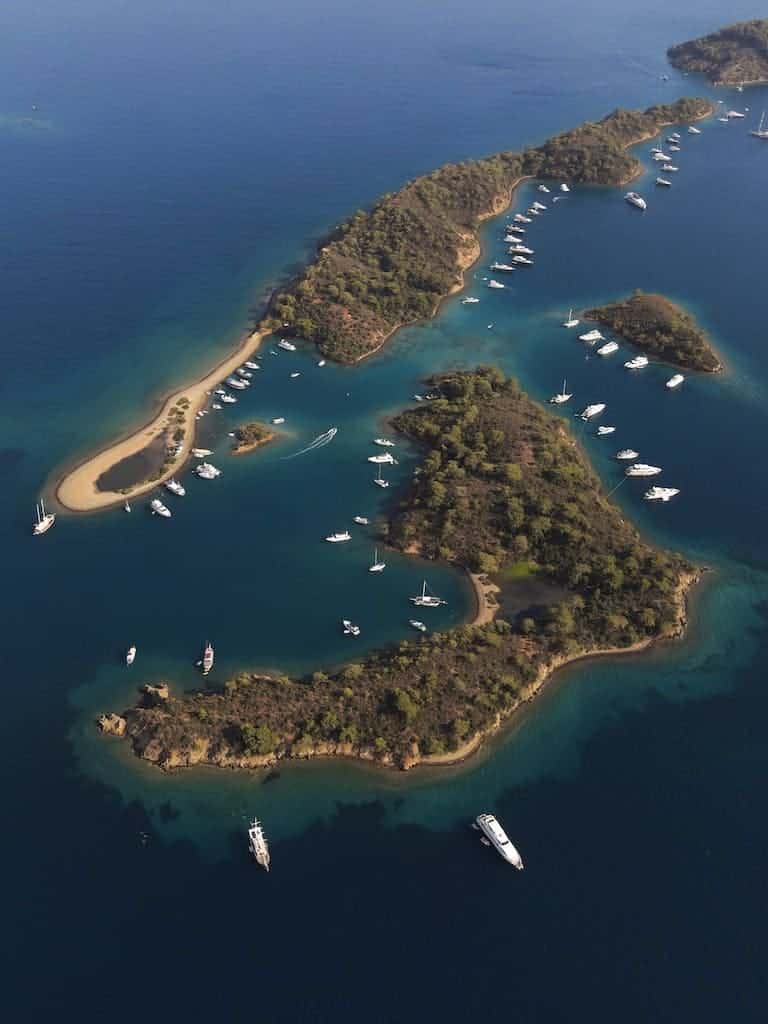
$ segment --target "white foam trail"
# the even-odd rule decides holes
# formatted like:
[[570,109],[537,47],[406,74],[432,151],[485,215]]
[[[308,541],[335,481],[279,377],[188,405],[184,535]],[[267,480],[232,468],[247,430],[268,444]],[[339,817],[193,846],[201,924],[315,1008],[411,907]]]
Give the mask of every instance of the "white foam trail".
[[318,449],[324,447],[334,439],[339,429],[334,427],[315,438],[309,445],[299,451],[284,457],[284,460],[291,459]]

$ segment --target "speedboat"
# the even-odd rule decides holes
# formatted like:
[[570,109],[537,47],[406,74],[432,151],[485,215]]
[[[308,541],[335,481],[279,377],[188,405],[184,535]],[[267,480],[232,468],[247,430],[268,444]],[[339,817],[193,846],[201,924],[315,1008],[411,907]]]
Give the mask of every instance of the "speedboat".
[[36,506],[35,520],[33,523],[33,535],[37,536],[45,533],[54,526],[56,519],[55,513],[46,512],[43,499]]
[[566,389],[566,381],[564,378],[561,392],[553,395],[549,400],[550,404],[555,404],[559,405],[568,402],[572,397],[572,393],[568,393]]
[[426,581],[423,581],[421,594],[419,594],[410,598],[411,603],[417,606],[435,608],[448,603],[433,594],[427,594],[427,586]]
[[676,488],[654,486],[644,493],[644,499],[651,501],[658,500],[666,502],[681,492]]
[[624,363],[624,367],[628,369],[638,369],[646,367],[649,362],[648,358],[644,355],[638,355],[629,360]]
[[277,344],[277,347],[285,351],[294,352],[296,351],[296,345],[285,339],[281,339]]
[[508,250],[508,254],[520,254],[529,256],[534,255],[534,250],[520,243],[518,243],[511,246]]
[[409,624],[415,629],[419,631],[424,633],[427,631],[427,627],[424,623],[419,620],[413,619],[409,619]]
[[637,451],[630,449],[624,449],[617,452],[615,456],[616,460],[633,460],[638,458],[639,454]]
[[582,420],[586,421],[602,413],[606,407],[606,403],[596,403],[587,406],[579,415]]
[[643,210],[647,210],[647,204],[644,198],[635,192],[628,192],[624,197],[627,202],[639,209]]
[[604,340],[604,337],[598,329],[594,329],[584,334],[579,336],[579,340],[589,344],[593,344],[599,340]]
[[125,660],[126,665],[129,666],[133,664],[135,660],[137,649],[135,645],[131,645],[128,649],[126,653]]
[[290,378],[293,379],[297,378],[301,375],[300,371],[296,371],[289,374]]
[[369,573],[378,573],[383,572],[386,567],[386,563],[379,560],[378,555],[378,551],[376,548],[375,550],[373,563],[369,567]]
[[549,193],[550,189],[545,185],[544,184],[540,184],[539,186],[538,184],[538,191],[544,193]]
[[164,483],[165,488],[172,493],[182,497],[186,495],[186,491],[182,484],[172,478]]
[[474,304],[479,303],[479,299],[475,297],[468,296],[461,300],[461,304]]
[[746,117],[745,113],[734,110],[729,110],[726,115],[728,119],[742,119]]
[[325,540],[330,543],[339,543],[349,541],[351,540],[351,534],[347,531],[333,533],[325,537]]
[[618,343],[612,340],[610,340],[597,349],[597,354],[601,356],[607,356],[619,350]]
[[191,448],[191,453],[194,457],[199,458],[204,458],[208,456],[213,454],[212,450],[207,449],[203,448]]
[[357,515],[353,517],[353,522],[359,525],[369,525],[369,519],[366,517]]
[[397,464],[391,453],[385,451],[385,453],[373,455],[368,457],[368,461],[375,464]]
[[641,477],[657,475],[662,472],[661,468],[646,464],[638,463],[634,463],[626,468],[625,473],[628,477]]
[[516,270],[516,266],[497,262],[495,262],[491,265],[490,269],[494,271],[507,272],[511,272]]
[[170,518],[172,515],[171,511],[164,505],[160,499],[156,498],[150,502],[150,507],[153,514],[156,514],[164,518]]
[[360,627],[354,624],[350,620],[342,619],[343,633],[346,635],[359,636],[361,631]]
[[495,289],[504,289],[505,285],[492,279],[488,282],[488,288]]
[[672,390],[678,388],[684,382],[685,378],[682,374],[677,373],[673,375],[670,379],[666,381],[665,386],[667,389]]
[[273,425],[280,425],[286,422],[284,417],[276,417],[278,418],[273,418],[272,421],[271,421]]
[[598,426],[596,433],[598,437],[610,435],[615,432],[616,428],[615,426],[610,426],[607,425],[603,426]]
[[377,475],[373,482],[378,486],[384,489],[389,487],[389,481],[385,479],[381,476],[381,467],[379,466],[378,470]]
[[206,480],[211,480],[221,476],[221,470],[207,462],[202,462],[196,466],[194,471],[199,478]]
[[570,309],[567,320],[563,322],[562,326],[566,328],[572,328],[578,326],[580,322],[579,319],[573,318],[573,309]]
[[382,438],[375,438],[373,441],[374,444],[384,447],[394,447],[396,443],[388,439]]
[[326,364],[326,359],[322,359],[318,361],[316,365],[321,368],[325,366]]
[[663,186],[670,187],[672,183],[667,179],[658,176],[655,180],[655,184],[658,186]]
[[509,839],[506,833],[493,814],[483,813],[476,817],[474,827],[482,833],[481,841],[486,845],[493,847],[505,861],[511,864],[518,870],[523,870],[524,866],[521,856]]

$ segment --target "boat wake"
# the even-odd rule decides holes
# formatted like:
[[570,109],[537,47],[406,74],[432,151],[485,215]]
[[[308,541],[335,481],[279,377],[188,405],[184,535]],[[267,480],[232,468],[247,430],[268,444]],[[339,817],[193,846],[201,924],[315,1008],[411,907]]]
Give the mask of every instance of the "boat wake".
[[284,457],[285,461],[308,453],[324,447],[334,439],[339,429],[334,427],[315,438],[310,444],[301,450]]

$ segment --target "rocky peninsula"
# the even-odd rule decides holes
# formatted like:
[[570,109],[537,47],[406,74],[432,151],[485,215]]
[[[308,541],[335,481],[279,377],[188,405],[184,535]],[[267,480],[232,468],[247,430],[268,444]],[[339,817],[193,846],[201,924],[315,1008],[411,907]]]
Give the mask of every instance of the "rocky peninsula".
[[[680,635],[685,623],[685,594],[697,571],[680,556],[651,547],[606,497],[600,481],[563,421],[528,398],[515,383],[493,367],[435,377],[429,385],[441,397],[397,416],[392,426],[421,447],[422,455],[402,502],[392,510],[382,538],[394,547],[461,565],[498,588],[498,610],[479,625],[467,625],[442,634],[428,633],[333,672],[318,672],[303,678],[244,673],[216,688],[175,696],[162,686],[148,688],[137,706],[103,720],[109,732],[127,737],[137,755],[167,769],[204,763],[230,767],[259,767],[280,759],[334,754],[360,757],[405,769],[420,763],[445,763],[465,757],[542,686],[555,667],[585,656],[639,650],[661,638]],[[506,613],[505,605],[516,576],[535,573],[557,598],[535,611]]]
[[584,317],[595,321],[615,332],[650,356],[684,369],[713,373],[723,370],[722,363],[705,332],[688,312],[664,296],[636,290],[630,297],[585,311]]

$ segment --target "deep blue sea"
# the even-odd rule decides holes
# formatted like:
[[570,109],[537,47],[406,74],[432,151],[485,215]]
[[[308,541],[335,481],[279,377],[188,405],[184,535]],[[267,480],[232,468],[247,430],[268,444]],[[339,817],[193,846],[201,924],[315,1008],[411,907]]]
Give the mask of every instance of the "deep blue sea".
[[[258,0],[35,0],[0,11],[0,432],[4,490],[0,745],[4,806],[0,1000],[10,1021],[64,1020],[467,1021],[486,1014],[529,1024],[764,1021],[768,743],[768,509],[765,296],[768,146],[747,135],[768,102],[768,89],[717,92],[666,67],[666,46],[760,12],[742,0],[535,2],[401,0],[379,7],[339,0],[268,5]],[[445,628],[471,615],[472,597],[458,572],[390,553],[380,578],[367,574],[385,494],[373,486],[368,443],[436,370],[495,362],[544,400],[567,378],[575,407],[604,400],[613,437],[576,430],[608,489],[622,482],[613,452],[631,445],[682,492],[670,505],[650,506],[630,480],[613,497],[649,538],[714,569],[695,595],[688,637],[639,656],[580,663],[559,674],[539,699],[467,765],[401,774],[345,762],[285,764],[273,778],[210,769],[164,776],[94,730],[95,714],[127,706],[140,683],[165,678],[178,688],[200,684],[193,663],[206,639],[217,644],[214,684],[246,666],[296,671],[333,665],[408,635],[406,596],[425,576],[448,603],[429,623]],[[143,507],[61,519],[45,539],[30,539],[32,510],[63,464],[142,420],[164,392],[199,374],[236,343],[249,314],[342,217],[438,164],[529,144],[621,105],[643,107],[687,94],[707,94],[748,112],[745,121],[707,121],[698,137],[684,135],[672,189],[654,189],[654,169],[636,186],[650,201],[642,215],[612,190],[576,188],[528,228],[537,263],[495,292],[487,290],[488,263],[502,256],[503,217],[483,226],[484,256],[466,283],[478,306],[450,299],[433,322],[402,331],[383,352],[358,368],[316,367],[313,352],[262,356],[257,382],[235,407],[204,419],[200,435],[224,473],[214,484],[192,478],[169,523],[150,518]],[[638,288],[660,290],[688,306],[708,328],[729,370],[667,393],[660,365],[632,375],[621,368],[631,349],[602,360],[559,326],[567,312]],[[466,825],[483,809],[497,812],[527,861],[521,876],[480,846]],[[250,417],[286,417],[285,438],[257,456],[229,458],[228,431]],[[243,831],[253,813],[265,820],[274,864],[268,876],[249,862]],[[321,541],[358,513],[373,522],[340,549]],[[286,458],[332,425],[340,429],[334,443],[300,458]],[[416,455],[401,446],[391,481],[405,480]],[[337,622],[348,614],[364,627],[359,641],[341,637]],[[129,642],[140,649],[130,673],[120,662]],[[522,208],[537,194],[528,184],[515,201]]]

